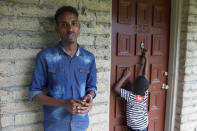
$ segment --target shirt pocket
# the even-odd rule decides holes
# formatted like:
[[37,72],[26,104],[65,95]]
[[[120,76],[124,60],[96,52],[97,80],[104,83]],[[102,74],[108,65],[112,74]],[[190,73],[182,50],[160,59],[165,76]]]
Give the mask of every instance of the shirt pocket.
[[78,74],[78,79],[80,83],[80,84],[86,82],[89,72],[89,70],[83,67],[79,67],[78,69],[79,75]]
[[56,69],[54,68],[48,68],[48,71],[49,75],[56,75]]
[[81,73],[88,74],[89,72],[89,70],[84,68],[79,68],[79,72]]
[[62,86],[60,78],[59,73],[56,68],[49,68],[48,71],[48,80],[49,86],[48,84],[49,90],[50,97],[51,96],[54,98],[62,98],[63,94],[62,90]]
[[64,67],[59,66],[55,66],[53,67],[49,67],[48,70],[48,75],[51,76],[51,77],[57,79],[55,78],[61,79],[63,77],[64,71]]
[[51,84],[55,84],[57,81],[58,80],[57,75],[56,68],[48,68],[48,79],[50,83],[51,81]]

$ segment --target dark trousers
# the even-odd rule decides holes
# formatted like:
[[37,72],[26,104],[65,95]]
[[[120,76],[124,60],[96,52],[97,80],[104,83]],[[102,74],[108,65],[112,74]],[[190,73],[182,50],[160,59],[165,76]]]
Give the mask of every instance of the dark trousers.
[[128,127],[128,131],[147,131],[147,128],[143,129],[144,130],[133,129],[130,127]]

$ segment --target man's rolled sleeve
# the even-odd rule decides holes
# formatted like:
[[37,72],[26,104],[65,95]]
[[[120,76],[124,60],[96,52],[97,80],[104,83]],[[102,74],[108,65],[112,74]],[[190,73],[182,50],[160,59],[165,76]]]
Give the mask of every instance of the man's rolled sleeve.
[[29,97],[30,101],[32,101],[34,96],[39,95],[37,94],[42,94],[44,92],[42,91],[30,91],[29,93]]
[[46,65],[43,58],[41,57],[40,53],[39,53],[36,59],[36,63],[34,69],[34,71],[32,77],[31,84],[29,90],[29,98],[32,102],[34,96],[39,95],[37,94],[42,94],[43,92],[43,88],[46,84]]
[[90,68],[90,72],[88,78],[86,88],[86,93],[91,92],[89,91],[94,91],[96,97],[97,88],[96,83],[97,81],[96,68],[95,58],[93,56],[93,60]]

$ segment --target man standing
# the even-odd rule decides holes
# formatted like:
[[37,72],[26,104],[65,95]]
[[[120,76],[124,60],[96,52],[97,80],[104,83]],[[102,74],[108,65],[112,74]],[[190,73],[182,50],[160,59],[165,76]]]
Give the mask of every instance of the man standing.
[[[80,29],[80,25],[78,19],[78,13],[76,9],[70,6],[63,6],[57,10],[55,15],[56,27],[56,33],[60,36],[61,40],[58,45],[50,48],[45,49],[38,54],[35,66],[31,84],[29,91],[30,95],[30,99],[40,104],[44,105],[44,131],[85,131],[89,124],[88,112],[92,107],[92,101],[96,94],[97,89],[96,84],[96,68],[94,55],[81,47],[77,43],[77,39]],[[43,87],[47,86],[47,96],[43,92]]]

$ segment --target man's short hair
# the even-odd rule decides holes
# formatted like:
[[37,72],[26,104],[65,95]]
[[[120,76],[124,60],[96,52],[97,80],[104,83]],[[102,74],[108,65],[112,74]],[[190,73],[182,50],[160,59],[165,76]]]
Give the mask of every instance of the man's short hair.
[[133,84],[134,87],[133,92],[137,95],[139,95],[144,96],[145,94],[145,93],[149,87],[149,83],[147,79],[143,76],[138,76],[135,80]]
[[75,8],[71,6],[64,6],[60,7],[56,12],[55,17],[56,24],[58,24],[58,17],[65,12],[69,12],[74,13],[78,18],[78,13],[76,9],[77,8]]

